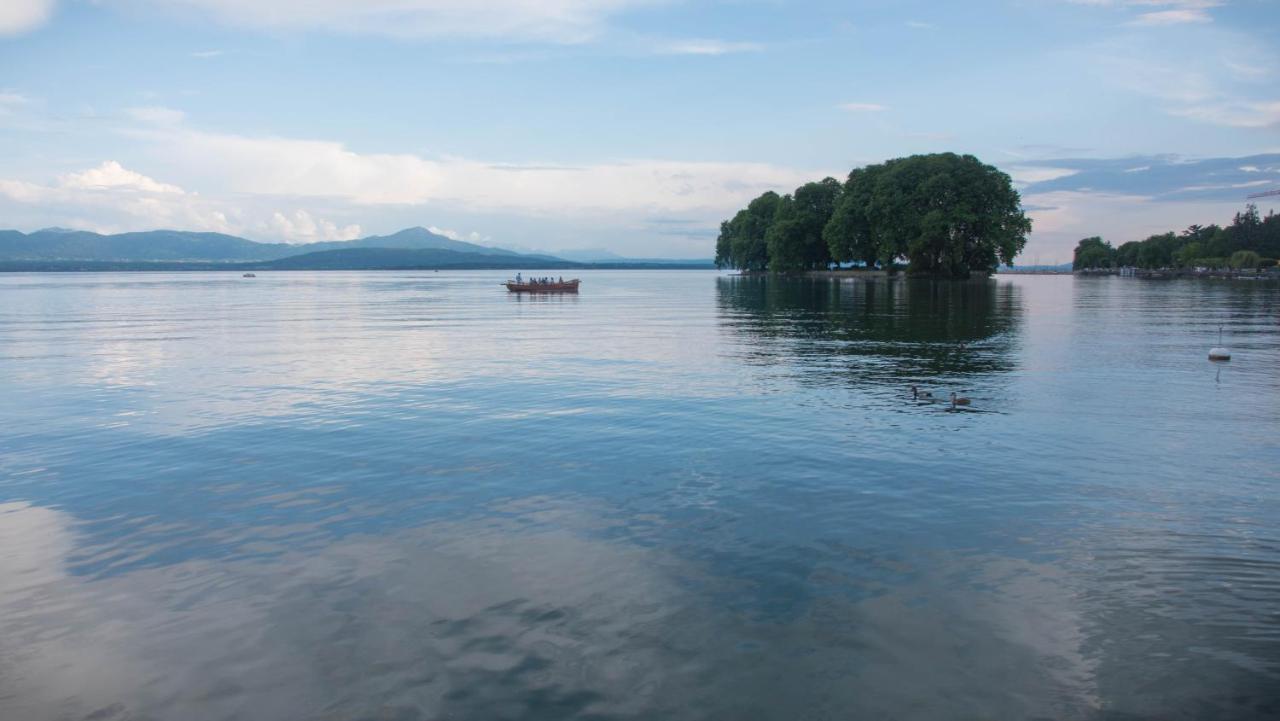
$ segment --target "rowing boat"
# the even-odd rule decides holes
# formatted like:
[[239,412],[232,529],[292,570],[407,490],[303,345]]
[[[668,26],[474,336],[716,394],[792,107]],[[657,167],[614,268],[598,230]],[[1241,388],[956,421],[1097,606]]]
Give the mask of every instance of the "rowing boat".
[[547,283],[537,283],[508,281],[504,284],[510,292],[547,293],[577,293],[580,282],[579,278],[564,281]]

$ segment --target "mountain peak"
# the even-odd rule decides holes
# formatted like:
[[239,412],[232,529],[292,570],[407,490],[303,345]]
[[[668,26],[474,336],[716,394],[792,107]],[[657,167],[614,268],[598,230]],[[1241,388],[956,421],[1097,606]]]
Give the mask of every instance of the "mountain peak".
[[435,233],[424,227],[420,226],[411,226],[384,237],[398,237],[402,238],[415,237],[431,237],[436,238],[445,236]]

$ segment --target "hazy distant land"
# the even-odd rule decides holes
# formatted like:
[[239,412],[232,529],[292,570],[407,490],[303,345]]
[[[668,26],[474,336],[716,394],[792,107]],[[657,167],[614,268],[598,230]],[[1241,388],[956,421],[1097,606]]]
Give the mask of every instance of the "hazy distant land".
[[27,234],[14,230],[0,230],[0,271],[242,270],[521,269],[632,268],[704,269],[713,267],[712,260],[694,260],[610,258],[601,262],[574,261],[546,254],[526,254],[452,239],[416,226],[391,235],[305,244],[261,243],[227,234],[162,230],[106,235],[85,231],[50,228]]

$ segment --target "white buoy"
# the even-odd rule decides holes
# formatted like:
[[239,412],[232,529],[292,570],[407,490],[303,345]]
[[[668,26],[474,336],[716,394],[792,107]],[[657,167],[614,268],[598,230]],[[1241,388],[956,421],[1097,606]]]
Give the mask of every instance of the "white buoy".
[[1208,356],[1209,360],[1214,361],[1228,361],[1232,358],[1229,350],[1222,346],[1222,327],[1220,324],[1219,329],[1219,342],[1218,346],[1210,349]]

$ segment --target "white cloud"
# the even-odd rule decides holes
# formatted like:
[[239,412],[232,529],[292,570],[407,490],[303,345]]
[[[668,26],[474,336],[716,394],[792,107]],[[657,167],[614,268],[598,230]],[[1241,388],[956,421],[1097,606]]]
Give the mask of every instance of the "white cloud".
[[53,224],[106,232],[170,228],[233,233],[240,229],[234,220],[238,212],[196,194],[186,193],[176,186],[161,183],[109,161],[96,168],[63,176],[52,185],[0,178],[0,210],[16,225],[25,217],[44,225]]
[[433,225],[427,228],[430,232],[454,240],[475,243],[486,243],[492,239],[475,231],[473,231],[467,235],[451,229],[441,228]]
[[739,42],[710,39],[688,39],[659,44],[654,51],[660,54],[685,55],[720,55],[744,52],[754,52],[762,50],[764,46],[758,43],[748,42]]
[[1170,112],[1175,115],[1213,124],[1241,128],[1265,128],[1280,125],[1280,101],[1258,102],[1235,102],[1209,103],[1172,109]]
[[377,221],[376,233],[433,220],[442,234],[473,242],[490,243],[491,236],[448,230],[483,218],[500,245],[540,244],[551,238],[572,244],[574,235],[594,239],[605,222],[616,233],[619,250],[638,253],[704,256],[710,250],[706,239],[654,238],[646,218],[681,217],[712,232],[718,222],[764,190],[787,191],[813,178],[843,174],[843,168],[795,169],[760,163],[624,159],[579,166],[550,164],[512,165],[457,157],[429,158],[408,154],[356,153],[338,142],[202,133],[175,126],[150,126],[132,131],[141,148],[139,159],[159,177],[181,179],[181,187],[131,170],[112,160],[44,184],[18,178],[0,179],[0,213],[15,227],[62,225],[111,232],[162,227],[232,233],[253,238],[302,242],[352,237],[366,231],[352,221]]
[[29,31],[45,23],[53,10],[54,0],[3,0],[0,4],[0,36],[7,35],[15,35]]
[[137,121],[154,125],[175,125],[181,122],[185,117],[185,112],[178,110],[160,106],[128,108],[126,114]]
[[527,39],[560,42],[583,42],[601,33],[608,17],[632,6],[649,3],[653,0],[420,0],[134,0],[167,7],[184,6],[229,24],[267,30],[322,30],[343,33],[375,34],[405,37],[443,37],[454,36]]
[[30,100],[19,93],[7,92],[0,92],[0,117],[13,115],[17,110],[30,104]]
[[914,29],[932,29],[937,26],[933,23],[914,20],[908,20],[903,24],[907,27]]
[[269,204],[231,202],[185,191],[176,185],[164,183],[124,167],[116,161],[106,161],[96,167],[66,174],[47,184],[0,178],[0,207],[8,217],[33,217],[63,225],[107,233],[165,228],[222,232],[296,243],[351,239],[361,236],[361,227],[354,224],[340,226],[300,208],[289,214],[271,210]]
[[[1227,127],[1244,128],[1266,128],[1280,123],[1280,101],[1274,94],[1259,95],[1272,89],[1258,82],[1267,68],[1280,59],[1273,48],[1253,42],[1249,36],[1231,31],[1210,28],[1196,32],[1198,52],[1187,54],[1179,44],[1172,44],[1161,38],[1131,32],[1078,49],[1073,61],[1088,69],[1101,82],[1156,101],[1154,108],[1170,115]],[[1249,64],[1240,64],[1239,57],[1249,57]]]
[[1201,9],[1179,9],[1150,12],[1140,14],[1130,23],[1134,25],[1168,25],[1192,23],[1204,23],[1213,22],[1207,11]]
[[1075,175],[1078,171],[1072,169],[1052,167],[1028,166],[1011,166],[1004,169],[1010,176],[1014,182],[1020,185],[1025,185],[1033,183],[1045,182]]
[[1073,4],[1140,10],[1127,24],[1137,26],[1162,26],[1213,22],[1208,10],[1226,4],[1224,0],[1067,0]]
[[888,110],[887,106],[875,103],[869,103],[849,102],[840,104],[838,107],[843,110],[851,112],[882,112]]
[[61,177],[61,188],[87,190],[114,190],[137,191],[148,193],[171,193],[182,194],[183,190],[177,186],[158,182],[142,174],[128,170],[115,161],[106,161],[97,167],[77,173],[71,173]]
[[1272,71],[1268,67],[1234,59],[1227,58],[1222,61],[1224,65],[1235,77],[1246,80],[1258,80],[1270,77]]
[[351,224],[341,227],[330,221],[316,218],[306,211],[298,209],[290,217],[278,211],[273,214],[267,226],[271,234],[292,243],[306,243],[339,240],[351,240],[361,237],[361,229],[359,225]]
[[225,51],[218,49],[212,49],[210,50],[190,52],[190,56],[194,58],[207,59],[217,57],[223,55]]
[[486,161],[454,157],[432,159],[410,154],[356,153],[337,142],[218,134],[166,128],[141,131],[139,136],[149,140],[158,162],[174,163],[176,171],[200,177],[200,186],[210,192],[340,200],[358,205],[382,205],[442,203],[464,210],[507,210],[538,214],[602,215],[623,212],[728,212],[765,189],[788,189],[831,172],[797,170],[760,163],[734,162],[695,162],[645,159],[607,162],[583,166],[541,165],[501,165]]

